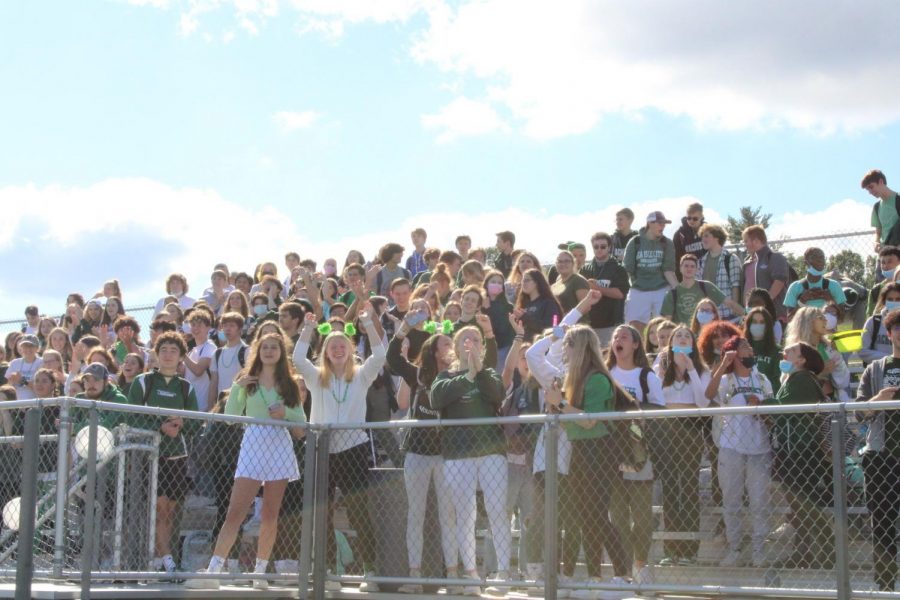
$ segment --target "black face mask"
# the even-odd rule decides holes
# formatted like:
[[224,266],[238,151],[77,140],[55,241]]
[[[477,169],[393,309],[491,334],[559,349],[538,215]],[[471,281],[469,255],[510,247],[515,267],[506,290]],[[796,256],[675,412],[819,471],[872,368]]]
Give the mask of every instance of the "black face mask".
[[741,363],[745,368],[750,369],[755,365],[755,357],[751,356],[747,357],[743,357],[740,359]]

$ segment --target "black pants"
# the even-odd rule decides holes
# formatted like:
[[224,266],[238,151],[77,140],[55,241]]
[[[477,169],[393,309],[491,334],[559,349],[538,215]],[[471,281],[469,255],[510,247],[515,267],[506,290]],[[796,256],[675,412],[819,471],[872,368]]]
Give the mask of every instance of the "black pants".
[[374,569],[375,555],[375,542],[373,528],[368,515],[368,485],[369,477],[368,442],[337,453],[330,454],[328,474],[329,478],[328,489],[330,509],[328,510],[327,543],[327,565],[334,565],[336,553],[336,545],[333,530],[333,503],[336,487],[341,490],[343,503],[346,508],[350,526],[357,532],[357,545],[355,549],[365,567]]
[[880,591],[893,591],[897,572],[896,520],[900,506],[900,459],[883,452],[877,453],[865,454],[863,461],[865,480],[866,503],[871,519],[875,582]]
[[614,454],[609,435],[598,439],[580,440],[572,440],[572,458],[569,479],[573,486],[573,510],[582,523],[583,540],[589,577],[601,577],[602,553],[605,546],[613,564],[614,574],[618,576],[626,576],[630,568],[616,528],[611,523],[608,515],[611,488],[619,482],[618,465],[614,464],[612,458]]
[[795,529],[794,547],[798,557],[805,557],[816,564],[810,566],[827,565],[834,562],[833,517],[830,509],[833,507],[833,480],[832,461],[816,446],[790,448],[789,452],[778,455],[776,473],[784,488],[792,513],[791,521]]
[[[699,471],[704,448],[704,423],[700,419],[680,418],[667,423],[658,421],[658,425],[665,427],[665,435],[659,436],[660,451],[654,463],[654,470],[662,485],[662,497],[663,515],[666,530],[670,532],[698,532],[700,516]],[[699,541],[691,540],[664,540],[664,551],[667,557],[696,559],[699,547]]]

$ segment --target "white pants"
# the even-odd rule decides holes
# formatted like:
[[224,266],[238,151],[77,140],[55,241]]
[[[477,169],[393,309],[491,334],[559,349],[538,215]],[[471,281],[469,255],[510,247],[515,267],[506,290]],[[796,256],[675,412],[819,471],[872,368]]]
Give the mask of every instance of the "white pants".
[[475,536],[476,514],[476,491],[480,487],[483,493],[485,507],[489,520],[497,555],[497,568],[501,571],[509,571],[511,544],[510,522],[507,515],[506,501],[508,480],[506,456],[494,454],[475,458],[444,460],[444,475],[456,512],[456,526],[458,545],[463,565],[466,572],[476,570],[476,541]]
[[624,318],[626,322],[638,321],[643,323],[647,323],[654,317],[659,316],[665,296],[669,288],[666,286],[658,290],[647,291],[631,288],[628,293],[625,301]]
[[423,531],[429,487],[434,480],[441,531],[441,538],[445,564],[449,568],[456,568],[458,548],[455,527],[455,513],[444,475],[444,458],[440,455],[426,455],[407,453],[404,463],[404,477],[408,505],[406,538],[409,564],[410,569],[420,569],[423,546]]
[[752,541],[754,551],[762,548],[769,529],[769,514],[771,471],[771,454],[742,454],[729,448],[720,448],[718,459],[718,478],[722,490],[726,536],[730,550],[739,550],[743,536],[741,512],[745,488],[748,495],[753,526]]

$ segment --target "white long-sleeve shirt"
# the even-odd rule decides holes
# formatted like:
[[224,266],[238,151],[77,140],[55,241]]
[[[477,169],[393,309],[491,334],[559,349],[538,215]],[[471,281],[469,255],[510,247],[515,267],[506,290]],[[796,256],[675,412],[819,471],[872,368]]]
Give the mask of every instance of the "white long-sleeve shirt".
[[[318,424],[329,423],[335,424],[362,423],[366,421],[366,399],[367,391],[378,375],[386,360],[386,349],[382,344],[372,345],[372,353],[356,371],[350,383],[333,375],[327,386],[323,387],[319,382],[319,370],[307,357],[309,343],[300,339],[296,344],[293,354],[293,361],[299,373],[303,376],[311,398],[310,423]],[[368,442],[368,433],[361,429],[335,431],[331,433],[329,452],[334,454]],[[347,360],[353,360],[352,356]]]

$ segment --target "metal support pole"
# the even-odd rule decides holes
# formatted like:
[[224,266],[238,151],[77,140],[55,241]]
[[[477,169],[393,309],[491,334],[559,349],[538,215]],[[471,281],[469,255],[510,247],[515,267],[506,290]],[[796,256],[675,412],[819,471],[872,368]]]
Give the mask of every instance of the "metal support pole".
[[301,600],[306,600],[309,595],[309,580],[312,557],[314,507],[315,507],[316,461],[316,444],[319,432],[307,428],[305,439],[305,455],[303,477],[303,499],[299,567],[299,577],[298,586]]
[[835,548],[836,554],[835,567],[837,596],[839,600],[850,600],[851,594],[849,563],[848,533],[847,490],[844,468],[844,434],[846,423],[846,409],[842,404],[840,412],[834,412],[830,415],[833,473],[834,523]]
[[97,513],[96,500],[97,476],[97,430],[99,423],[99,418],[96,408],[90,408],[88,452],[86,459],[87,474],[86,481],[84,529],[82,551],[81,598],[89,600],[91,596],[91,575],[93,568],[94,557],[97,551],[95,535],[95,522]]
[[56,498],[54,527],[55,531],[54,554],[52,569],[53,578],[62,579],[65,565],[66,537],[66,514],[69,468],[69,459],[71,428],[70,412],[69,402],[64,398],[59,407],[59,434],[57,462]]
[[318,600],[323,600],[325,596],[325,586],[327,574],[327,544],[329,535],[334,535],[328,528],[328,514],[330,510],[328,483],[330,432],[329,428],[319,432],[317,443],[315,475],[314,536],[314,568],[313,572],[314,598]]
[[30,599],[33,570],[33,557],[37,495],[37,472],[38,468],[40,421],[42,409],[38,407],[27,409],[25,418],[22,463],[23,470],[20,503],[16,581],[15,596],[16,600]]
[[559,422],[557,416],[547,424],[544,440],[545,448],[545,469],[544,478],[545,482],[544,499],[545,520],[544,525],[544,578],[545,586],[544,595],[547,600],[556,600],[557,594],[559,560],[558,553],[558,503],[559,499],[558,480],[558,448]]
[[[113,570],[122,570],[123,529],[125,509],[125,483],[126,473],[125,452],[117,453],[116,462],[117,466],[116,471],[116,492],[114,537],[113,560]],[[122,444],[124,439],[120,430],[116,430],[117,444]]]

